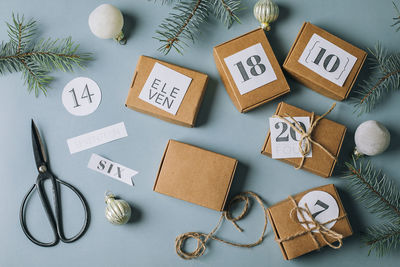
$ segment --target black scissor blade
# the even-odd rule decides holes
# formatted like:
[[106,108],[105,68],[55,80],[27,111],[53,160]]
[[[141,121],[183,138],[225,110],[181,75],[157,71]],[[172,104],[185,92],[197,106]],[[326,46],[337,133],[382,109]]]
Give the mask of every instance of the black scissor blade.
[[32,136],[32,142],[34,155],[37,168],[38,168],[46,163],[47,163],[47,159],[42,141],[38,130],[32,118],[31,130]]

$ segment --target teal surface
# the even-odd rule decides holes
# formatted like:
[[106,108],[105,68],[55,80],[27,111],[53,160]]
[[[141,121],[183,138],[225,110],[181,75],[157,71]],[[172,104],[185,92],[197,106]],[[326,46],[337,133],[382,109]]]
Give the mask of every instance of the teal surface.
[[[341,167],[354,146],[353,135],[358,124],[369,119],[378,120],[388,127],[392,135],[392,142],[388,151],[372,159],[376,166],[381,168],[400,185],[398,167],[400,156],[399,92],[391,94],[374,112],[358,117],[353,114],[353,106],[348,102],[340,102],[328,117],[348,127],[339,165],[331,179],[324,179],[262,155],[260,151],[268,129],[268,120],[281,100],[322,115],[333,101],[299,84],[288,77],[291,93],[264,105],[246,114],[240,114],[234,107],[221,82],[212,57],[212,47],[259,27],[251,12],[254,1],[243,1],[249,8],[240,14],[242,24],[235,24],[229,31],[212,18],[204,28],[196,44],[187,49],[183,56],[172,52],[166,56],[157,53],[158,42],[152,38],[156,28],[169,11],[170,7],[143,0],[109,1],[123,11],[126,21],[128,40],[127,46],[120,46],[110,40],[101,40],[92,35],[87,24],[88,14],[102,2],[91,0],[80,1],[76,0],[1,0],[0,5],[0,40],[8,40],[4,21],[10,21],[12,11],[37,20],[41,37],[65,37],[70,35],[81,44],[82,51],[93,51],[95,59],[86,69],[70,73],[57,72],[47,97],[28,94],[19,73],[0,76],[0,149],[0,266],[245,266],[399,266],[400,250],[382,258],[368,255],[368,249],[360,240],[360,232],[367,226],[379,221],[365,210],[352,196],[344,180],[340,179]],[[189,143],[236,158],[240,161],[230,195],[249,190],[259,193],[269,205],[310,188],[331,183],[337,185],[355,234],[346,240],[340,250],[325,248],[290,261],[284,261],[270,226],[263,244],[251,249],[233,247],[210,240],[205,256],[191,261],[182,260],[175,253],[174,242],[176,235],[190,231],[210,232],[220,216],[218,212],[165,196],[151,191],[164,148],[170,138]],[[34,118],[46,141],[53,172],[60,178],[76,186],[86,196],[91,212],[91,224],[86,234],[77,242],[70,244],[61,243],[53,248],[38,247],[26,239],[19,224],[19,207],[25,193],[33,183],[37,174],[31,149],[30,118]],[[390,27],[395,13],[391,1],[359,0],[276,0],[282,13],[267,35],[280,63],[282,63],[304,21],[309,21],[363,49],[374,46],[378,41],[390,51],[398,51],[400,34]],[[146,55],[207,73],[210,80],[199,114],[197,128],[190,129],[174,125],[128,109],[124,105],[136,63],[140,55]],[[104,94],[97,112],[85,117],[75,117],[67,112],[61,102],[61,92],[66,83],[78,76],[90,77],[97,82]],[[125,121],[129,137],[72,155],[68,151],[66,139],[122,121]],[[139,171],[133,188],[88,169],[87,164],[92,152]],[[248,216],[238,224],[246,230],[241,234],[229,223],[224,223],[217,235],[236,242],[254,242],[263,228],[263,215],[255,203]],[[103,194],[109,189],[133,206],[133,222],[123,226],[114,226],[105,219]],[[44,239],[51,238],[49,225],[43,216],[38,198],[33,198],[28,214],[34,234]],[[66,232],[71,233],[78,229],[82,217],[77,200],[63,190]],[[369,75],[368,67],[364,67],[359,81]]]

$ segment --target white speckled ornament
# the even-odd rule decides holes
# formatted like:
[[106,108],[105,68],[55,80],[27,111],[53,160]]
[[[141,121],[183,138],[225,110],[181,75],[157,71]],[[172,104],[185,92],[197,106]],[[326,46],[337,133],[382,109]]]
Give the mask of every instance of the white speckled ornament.
[[121,199],[116,200],[114,195],[110,192],[106,192],[105,197],[105,201],[107,205],[105,209],[105,215],[108,221],[109,221],[113,224],[120,225],[127,223],[131,216],[131,209],[128,203],[125,201]]
[[390,143],[390,134],[386,127],[382,125],[382,124],[378,122],[373,120],[369,120],[364,122],[357,127],[355,134],[355,141],[356,147],[354,153],[356,156],[360,156],[365,155],[372,156],[377,155],[385,151],[388,147]]
[[124,20],[121,11],[117,8],[112,5],[108,4],[102,4],[92,11],[89,16],[88,22],[90,29],[95,36],[102,39],[109,39],[113,38],[121,44],[125,44],[126,40],[122,31]]

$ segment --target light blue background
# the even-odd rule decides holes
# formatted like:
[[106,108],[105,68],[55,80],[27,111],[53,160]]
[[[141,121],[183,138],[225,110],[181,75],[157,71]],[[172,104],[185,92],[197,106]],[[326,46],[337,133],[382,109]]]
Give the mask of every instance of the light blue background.
[[[184,56],[174,53],[164,56],[157,52],[158,42],[152,38],[157,27],[171,8],[143,0],[109,1],[123,11],[128,29],[126,34],[129,38],[126,46],[120,46],[110,40],[101,40],[92,35],[87,24],[88,14],[102,2],[91,0],[82,1],[74,0],[1,0],[0,5],[0,40],[8,40],[4,21],[10,21],[12,11],[37,20],[41,37],[65,37],[71,35],[81,46],[82,50],[93,52],[95,59],[85,70],[78,70],[74,73],[54,73],[56,79],[52,84],[47,97],[28,94],[19,73],[0,76],[1,99],[0,168],[0,266],[339,266],[399,266],[400,255],[398,251],[383,258],[368,255],[368,249],[360,240],[359,232],[378,220],[367,212],[351,195],[344,180],[340,179],[341,167],[354,146],[353,135],[358,124],[369,119],[375,119],[387,126],[392,135],[392,144],[386,153],[373,158],[375,165],[381,168],[400,185],[398,170],[400,152],[399,93],[390,94],[374,112],[358,117],[353,114],[353,106],[347,101],[339,103],[336,108],[328,117],[347,126],[348,130],[335,176],[327,180],[264,156],[260,152],[268,127],[268,119],[274,112],[278,102],[283,100],[302,108],[321,114],[327,110],[333,101],[299,84],[288,77],[291,93],[245,114],[240,114],[234,107],[219,78],[212,55],[213,46],[259,27],[251,12],[254,1],[242,1],[249,7],[240,14],[242,24],[236,24],[229,30],[213,19],[201,29],[202,33],[197,42],[185,51]],[[184,261],[175,254],[174,241],[176,236],[187,231],[199,231],[207,233],[213,228],[219,217],[218,212],[155,193],[152,189],[161,156],[167,142],[170,137],[237,158],[240,162],[230,195],[247,190],[254,191],[263,197],[268,205],[310,188],[331,183],[337,185],[355,233],[352,237],[345,239],[341,250],[326,248],[291,261],[284,261],[270,226],[263,244],[251,249],[236,248],[213,241],[209,242],[206,255],[196,260]],[[70,244],[61,243],[53,248],[38,247],[26,239],[19,225],[18,212],[23,195],[33,183],[37,174],[31,149],[30,118],[35,119],[47,144],[52,168],[55,174],[79,188],[86,198],[91,210],[91,224],[86,234],[77,242]],[[374,46],[379,40],[389,51],[397,51],[400,36],[390,25],[395,14],[391,1],[349,0],[278,0],[282,14],[267,35],[280,63],[282,63],[304,21],[309,21],[363,49]],[[124,105],[136,63],[140,55],[148,55],[209,74],[210,80],[198,117],[197,128],[190,129],[170,124],[128,109]],[[88,117],[74,117],[66,111],[61,102],[61,92],[67,82],[78,76],[87,76],[96,81],[102,89],[103,99],[97,111]],[[122,121],[125,121],[129,137],[72,155],[68,151],[66,139]],[[134,178],[136,185],[132,188],[86,168],[91,153],[96,153],[141,172]],[[239,225],[246,230],[241,234],[229,223],[224,224],[217,235],[237,242],[252,242],[258,238],[263,225],[262,212],[255,203],[250,213]],[[106,190],[111,190],[134,207],[134,221],[124,226],[113,226],[105,219],[103,195]],[[42,214],[38,199],[34,198],[28,212],[29,224],[37,236],[50,238],[48,225]],[[66,232],[71,233],[79,228],[81,215],[76,200],[72,201],[69,194],[63,192]],[[370,73],[365,65],[359,81]]]

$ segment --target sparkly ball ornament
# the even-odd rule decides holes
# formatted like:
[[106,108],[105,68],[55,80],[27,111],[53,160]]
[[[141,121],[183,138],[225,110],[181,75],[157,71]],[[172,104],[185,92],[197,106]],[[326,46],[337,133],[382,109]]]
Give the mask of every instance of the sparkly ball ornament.
[[373,120],[369,120],[364,122],[357,127],[355,134],[355,141],[356,147],[354,153],[357,157],[365,155],[372,156],[377,155],[385,151],[388,147],[390,143],[390,134],[386,127],[382,125],[382,124],[378,122]]
[[105,215],[108,221],[116,225],[121,225],[127,223],[131,216],[131,209],[128,203],[125,201],[121,199],[116,200],[114,195],[110,192],[106,192],[105,197],[105,202],[107,205],[105,209]]
[[254,6],[253,12],[255,17],[261,24],[262,29],[269,31],[270,29],[270,23],[276,21],[279,15],[279,7],[273,1],[269,0],[259,0]]
[[112,5],[108,4],[102,4],[95,9],[90,13],[88,21],[90,29],[95,36],[102,39],[113,39],[117,41],[121,44],[126,44],[126,39],[122,31],[124,20],[121,11]]

